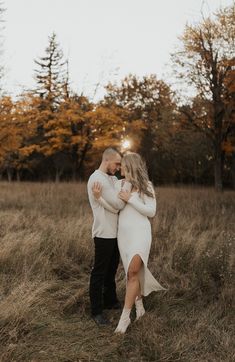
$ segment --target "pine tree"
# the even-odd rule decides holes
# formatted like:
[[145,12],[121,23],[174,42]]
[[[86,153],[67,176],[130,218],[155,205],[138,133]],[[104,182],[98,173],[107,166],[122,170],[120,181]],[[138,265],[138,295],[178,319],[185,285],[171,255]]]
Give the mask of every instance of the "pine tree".
[[37,60],[35,62],[39,68],[35,70],[36,74],[35,75],[37,86],[36,92],[45,100],[46,100],[51,111],[55,111],[63,98],[65,90],[64,83],[65,76],[66,70],[64,58],[63,53],[58,44],[55,33],[53,33],[52,36],[49,36],[49,44],[45,51],[45,55]]
[[[64,133],[61,127],[59,114],[61,105],[69,95],[69,89],[68,68],[64,59],[63,53],[57,41],[56,35],[54,32],[49,38],[49,43],[45,51],[45,55],[38,60],[34,60],[39,69],[35,70],[35,76],[37,84],[36,93],[42,99],[38,109],[40,114],[39,119],[40,123],[38,129],[38,144],[39,154],[49,161],[56,170],[56,178],[57,180],[64,167],[63,164],[65,164],[63,142],[61,143],[56,135],[59,133]],[[58,163],[61,170],[58,170]]]

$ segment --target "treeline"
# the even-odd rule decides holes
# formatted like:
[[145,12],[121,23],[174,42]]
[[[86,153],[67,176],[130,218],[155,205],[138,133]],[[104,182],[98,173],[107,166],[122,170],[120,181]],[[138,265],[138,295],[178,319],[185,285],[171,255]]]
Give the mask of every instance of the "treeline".
[[70,88],[68,60],[64,58],[55,34],[49,37],[49,42],[44,55],[35,61],[35,88],[20,95],[16,101],[5,95],[0,100],[0,179],[16,180],[73,180],[84,179],[99,164],[101,151],[106,147],[112,145],[122,150],[122,142],[129,139],[131,143],[131,150],[140,152],[146,160],[151,179],[158,184],[165,183],[188,183],[210,185],[214,183],[217,190],[221,190],[223,185],[235,188],[235,9],[234,5],[218,11],[214,16],[202,20],[199,24],[192,26],[187,25],[181,39],[181,47],[172,56],[172,65],[183,87],[187,85],[194,88],[195,96],[182,100],[169,84],[152,75],[139,78],[134,75],[129,75],[119,84],[107,84],[104,98],[98,102],[94,102],[84,95],[78,94]]

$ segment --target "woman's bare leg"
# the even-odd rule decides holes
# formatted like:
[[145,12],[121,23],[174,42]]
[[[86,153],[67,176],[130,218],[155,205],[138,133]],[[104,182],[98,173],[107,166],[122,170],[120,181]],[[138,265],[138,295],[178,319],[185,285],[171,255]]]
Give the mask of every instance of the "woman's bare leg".
[[129,266],[128,271],[127,277],[128,277],[126,294],[125,297],[125,301],[124,308],[130,309],[133,305],[135,302],[136,298],[140,292],[140,288],[139,277],[138,275],[143,263],[142,259],[139,255],[135,255],[132,259]]
[[141,294],[140,281],[139,283],[139,287],[137,295],[135,300],[136,316],[136,320],[137,320],[142,317],[145,313],[145,309],[143,303],[143,296]]
[[126,330],[131,321],[130,320],[130,315],[131,309],[133,305],[135,302],[136,298],[140,292],[140,287],[138,274],[141,268],[143,262],[142,261],[141,257],[139,255],[135,255],[132,259],[129,266],[128,270],[127,279],[127,285],[125,299],[124,307],[117,327],[115,331],[117,334],[117,332],[121,333],[125,333]]

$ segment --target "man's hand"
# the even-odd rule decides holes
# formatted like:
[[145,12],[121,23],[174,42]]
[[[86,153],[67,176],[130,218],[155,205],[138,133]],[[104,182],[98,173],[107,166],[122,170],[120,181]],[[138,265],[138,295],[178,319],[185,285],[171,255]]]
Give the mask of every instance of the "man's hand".
[[92,191],[95,198],[98,200],[102,193],[102,186],[99,182],[95,182],[92,187]]
[[131,195],[130,191],[121,190],[118,195],[120,199],[126,202],[128,202],[128,201],[131,196]]

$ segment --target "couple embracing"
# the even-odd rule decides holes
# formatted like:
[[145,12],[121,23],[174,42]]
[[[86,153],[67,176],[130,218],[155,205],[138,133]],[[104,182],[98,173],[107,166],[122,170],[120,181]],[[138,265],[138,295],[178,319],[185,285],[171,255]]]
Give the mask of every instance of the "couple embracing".
[[[131,321],[130,313],[134,304],[136,309],[136,320],[143,316],[145,312],[142,297],[147,295],[153,291],[166,290],[153,276],[147,266],[152,237],[150,222],[148,218],[154,216],[156,212],[156,201],[154,189],[149,179],[145,164],[138,153],[127,153],[122,157],[118,151],[110,147],[103,152],[102,161],[98,169],[93,172],[88,181],[88,195],[93,214],[92,236],[94,240],[95,249],[94,264],[91,272],[89,290],[92,317],[98,325],[110,325],[109,321],[103,314],[103,309],[120,309],[121,306],[116,293],[115,275],[118,267],[120,255],[124,267],[126,280],[126,291],[123,309],[115,333],[125,333]],[[123,180],[118,180],[114,174],[121,169]]]

